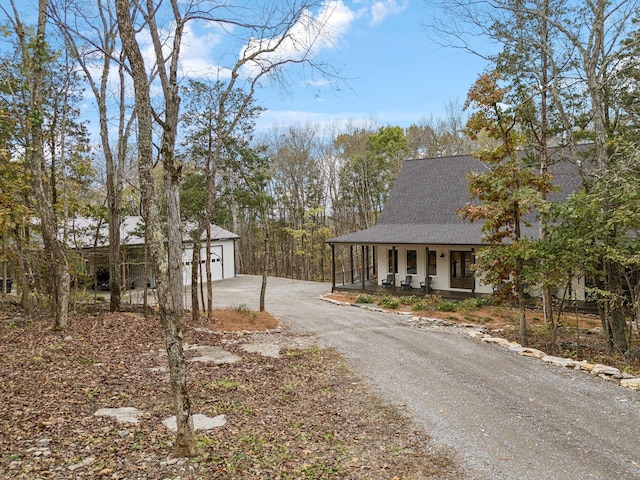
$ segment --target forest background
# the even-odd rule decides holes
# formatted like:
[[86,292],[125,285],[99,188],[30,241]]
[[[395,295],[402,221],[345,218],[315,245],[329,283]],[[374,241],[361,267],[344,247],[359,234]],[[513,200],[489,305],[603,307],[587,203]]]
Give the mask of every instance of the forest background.
[[[580,273],[598,279],[594,294],[605,311],[605,329],[612,347],[629,354],[628,312],[640,312],[640,253],[639,70],[638,4],[634,1],[503,0],[471,4],[450,0],[435,2],[445,17],[429,19],[425,32],[446,45],[473,50],[472,38],[481,38],[500,47],[470,90],[466,105],[449,104],[445,118],[429,117],[409,127],[370,124],[297,125],[256,136],[255,125],[263,110],[255,101],[255,89],[264,84],[285,88],[293,71],[316,76],[337,85],[345,81],[338,70],[313,55],[318,44],[328,39],[321,18],[309,13],[340,2],[228,2],[126,1],[82,3],[71,0],[39,0],[36,19],[11,0],[2,3],[4,43],[0,59],[0,252],[4,279],[12,275],[20,289],[22,307],[28,311],[36,305],[51,306],[55,328],[66,329],[71,286],[90,285],[69,230],[69,219],[88,215],[109,224],[112,311],[120,308],[122,258],[118,228],[124,216],[141,214],[158,292],[160,315],[167,337],[172,385],[178,412],[178,453],[190,455],[188,423],[189,414],[180,338],[183,325],[181,245],[185,234],[199,241],[213,222],[240,235],[237,260],[239,272],[327,281],[330,275],[328,238],[374,225],[404,159],[475,153],[495,176],[476,181],[472,194],[490,208],[476,214],[490,225],[513,232],[509,246],[484,257],[485,265],[508,265],[495,278],[542,284],[546,292]],[[223,51],[217,80],[189,77],[179,68],[184,29],[202,22],[214,24],[245,47],[236,54]],[[560,206],[544,202],[551,149],[559,149],[576,165],[585,187]],[[517,236],[523,215],[534,210],[544,214],[541,241],[533,245]],[[98,117],[91,123],[80,115],[80,102],[94,101]],[[518,175],[526,169],[540,172],[538,177]],[[98,131],[99,142],[89,133]]]

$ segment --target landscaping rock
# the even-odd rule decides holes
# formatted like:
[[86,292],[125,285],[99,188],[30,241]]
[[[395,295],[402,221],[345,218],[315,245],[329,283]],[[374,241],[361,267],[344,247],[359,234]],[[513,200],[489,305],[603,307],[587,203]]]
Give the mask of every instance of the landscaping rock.
[[495,344],[509,348],[508,347],[512,344],[508,340],[500,337],[485,337],[481,339],[481,341]]
[[106,416],[114,418],[117,422],[122,423],[129,423],[138,424],[139,418],[143,413],[143,412],[133,407],[123,407],[121,408],[106,408],[100,409],[94,413],[94,416]]
[[278,345],[265,343],[260,343],[258,344],[246,344],[241,347],[243,350],[249,353],[258,353],[263,356],[274,358],[280,358],[280,348]]
[[541,358],[542,361],[547,363],[568,368],[574,368],[577,362],[575,360],[568,358],[547,355]]
[[195,356],[191,357],[186,361],[193,362],[198,362],[220,364],[230,364],[235,363],[240,360],[240,358],[227,351],[226,351],[219,347],[213,346],[203,346],[193,345],[184,349],[190,352],[195,352]]
[[467,335],[473,338],[480,339],[482,339],[486,337],[486,335],[484,332],[477,330],[474,330],[470,331],[466,331]]
[[[206,415],[198,414],[192,415],[195,431],[204,430],[209,430],[226,425],[227,421],[226,415],[219,415],[215,417],[207,417]],[[176,418],[177,417],[173,416],[166,419],[162,422],[165,427],[172,431],[177,431]]]
[[621,374],[620,370],[614,367],[606,366],[607,365],[596,364],[591,371],[591,374],[595,375],[616,376],[620,376]]
[[84,460],[78,463],[71,465],[67,467],[68,470],[73,471],[86,467],[94,463],[95,461],[95,457],[93,456],[89,456]]
[[520,355],[540,359],[548,355],[544,352],[534,348],[526,347],[520,352],[519,353]]
[[632,378],[627,378],[623,379],[620,381],[620,385],[627,388],[632,389],[640,390],[640,378],[636,377]]

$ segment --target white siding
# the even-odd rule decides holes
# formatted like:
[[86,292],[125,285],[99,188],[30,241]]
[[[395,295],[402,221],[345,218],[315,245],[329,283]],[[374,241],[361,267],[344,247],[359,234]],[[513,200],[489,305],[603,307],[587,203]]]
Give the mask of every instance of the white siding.
[[[215,281],[227,278],[231,278],[235,276],[234,240],[214,242],[211,246],[211,270],[212,280]],[[191,285],[191,277],[192,267],[191,263],[193,247],[185,247],[183,254],[183,275],[184,285]],[[201,266],[199,275],[201,279],[206,279],[206,271],[204,263],[206,260],[206,246],[201,248],[200,257]]]

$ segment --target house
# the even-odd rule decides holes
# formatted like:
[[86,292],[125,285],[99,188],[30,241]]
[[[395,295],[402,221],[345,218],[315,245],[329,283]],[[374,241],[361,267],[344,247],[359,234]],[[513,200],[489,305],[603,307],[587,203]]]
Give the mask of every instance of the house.
[[[109,289],[109,228],[107,222],[100,222],[92,218],[77,218],[72,221],[68,230],[68,241],[72,247],[79,252],[82,259],[84,274],[97,280],[98,288]],[[145,285],[154,286],[154,278],[145,258],[144,223],[141,216],[128,216],[123,219],[121,226],[121,250],[123,257],[122,272],[123,284],[131,288],[137,288]],[[236,273],[235,243],[240,236],[212,224],[210,249],[212,280],[218,280],[234,277]],[[183,282],[186,286],[191,284],[193,241],[185,234],[183,245]],[[202,236],[200,280],[207,278],[204,267],[206,260],[205,235]]]
[[[384,287],[400,293],[435,291],[450,297],[465,297],[492,293],[493,288],[475,279],[471,267],[475,259],[475,252],[486,245],[482,240],[481,222],[470,222],[459,217],[456,212],[470,201],[467,176],[468,172],[480,172],[488,167],[469,155],[406,160],[390,192],[376,226],[326,240],[331,247],[333,273],[332,290],[346,289],[378,290]],[[559,200],[580,187],[580,180],[575,167],[567,161],[559,161],[549,167],[553,182],[562,189],[549,195],[549,200]],[[336,254],[348,257],[352,268],[344,272],[335,272]],[[525,235],[537,236],[540,232],[537,224],[523,230]],[[412,277],[410,286],[402,286],[408,275]]]

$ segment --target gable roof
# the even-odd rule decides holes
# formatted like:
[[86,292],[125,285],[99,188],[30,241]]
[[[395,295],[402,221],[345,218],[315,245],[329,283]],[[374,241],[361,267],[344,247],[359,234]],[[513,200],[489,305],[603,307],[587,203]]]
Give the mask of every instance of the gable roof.
[[[71,221],[69,229],[69,243],[73,246],[79,248],[92,248],[97,237],[96,247],[105,247],[109,245],[109,227],[108,222],[102,222],[99,227],[96,219],[85,217],[77,217]],[[139,246],[144,245],[145,241],[144,236],[144,219],[140,216],[127,216],[123,218],[120,231],[121,237],[121,244],[124,246]],[[237,234],[233,233],[218,226],[211,224],[211,237],[213,241],[217,241],[232,240],[240,238]],[[184,242],[190,243],[191,239],[185,233]],[[201,237],[204,241],[206,233]]]
[[[455,212],[470,201],[467,175],[470,171],[480,173],[488,168],[481,162],[469,155],[406,160],[393,186],[377,223],[374,227],[340,236],[326,241],[331,244],[419,244],[452,245],[461,244],[482,245],[482,222],[470,222],[459,217]],[[561,188],[561,192],[554,192],[548,196],[549,200],[556,201],[579,188],[580,182],[576,168],[567,161],[550,165],[550,171],[554,177],[552,182]],[[537,228],[532,227],[525,233],[529,235],[537,235]]]

